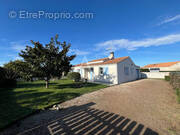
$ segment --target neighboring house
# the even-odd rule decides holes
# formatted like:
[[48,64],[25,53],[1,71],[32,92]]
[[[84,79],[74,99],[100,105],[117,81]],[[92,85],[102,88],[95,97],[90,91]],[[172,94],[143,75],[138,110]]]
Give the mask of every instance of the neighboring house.
[[165,76],[169,76],[169,73],[172,72],[176,71],[180,71],[180,61],[176,61],[178,62],[169,62],[165,63],[151,64],[147,65],[141,68],[144,69],[149,69],[150,72],[142,72],[142,74],[141,74],[143,78],[164,78]]
[[81,78],[84,78],[88,80],[89,81],[105,83],[112,84],[118,84],[134,80],[139,79],[140,72],[139,71],[140,67],[135,65],[133,61],[132,61],[130,57],[124,57],[114,58],[114,54],[115,53],[111,52],[109,57],[95,60],[90,61],[86,63],[83,63],[73,66],[72,70],[74,71],[72,72],[78,72],[81,74]]
[[180,71],[180,61],[176,61],[178,62],[169,62],[165,63],[151,64],[147,65],[141,68],[145,69],[149,69],[151,73],[152,72],[155,72],[164,71],[162,72],[167,71],[165,72],[174,71]]

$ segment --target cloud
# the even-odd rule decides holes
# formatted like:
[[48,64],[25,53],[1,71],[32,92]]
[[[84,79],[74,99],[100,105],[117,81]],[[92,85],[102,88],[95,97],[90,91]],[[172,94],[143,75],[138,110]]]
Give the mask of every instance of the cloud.
[[160,25],[172,22],[179,20],[180,20],[180,14],[177,15],[172,17],[169,17],[160,22],[158,25]]
[[72,53],[78,55],[88,55],[89,53],[90,52],[84,51],[82,51],[78,49],[70,49],[70,53]]
[[134,50],[136,50],[138,48],[143,47],[158,46],[167,45],[175,43],[180,42],[180,34],[174,34],[165,36],[161,37],[155,38],[150,38],[139,40],[131,40],[125,39],[111,40],[96,44],[97,50],[101,50],[104,49],[114,51],[121,49]]
[[21,41],[16,41],[10,42],[11,48],[16,51],[19,52],[22,50],[24,50],[26,46],[29,42],[30,41],[23,40]]

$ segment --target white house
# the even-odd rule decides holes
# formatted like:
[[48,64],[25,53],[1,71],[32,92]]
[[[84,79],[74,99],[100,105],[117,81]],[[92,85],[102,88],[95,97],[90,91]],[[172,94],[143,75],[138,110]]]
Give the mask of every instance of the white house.
[[79,72],[81,74],[81,78],[84,78],[88,80],[88,81],[105,83],[112,84],[119,84],[125,82],[132,81],[138,79],[139,79],[139,71],[140,67],[135,65],[133,61],[132,61],[130,57],[124,57],[114,58],[114,54],[115,53],[111,52],[109,57],[95,60],[90,61],[86,63],[82,63],[77,65],[74,65],[72,69],[74,73],[75,72]]
[[175,71],[180,71],[180,61],[175,61],[177,62],[168,62],[164,63],[152,64],[147,65],[141,68],[144,69],[149,69],[150,72],[142,72],[142,77],[147,78],[164,78],[165,76],[169,76],[169,73]]
[[166,72],[173,71],[180,71],[180,61],[175,61],[177,62],[168,62],[164,63],[152,64],[147,65],[141,68],[145,69],[149,69],[151,73],[152,72],[157,72],[161,71],[165,72],[166,70]]

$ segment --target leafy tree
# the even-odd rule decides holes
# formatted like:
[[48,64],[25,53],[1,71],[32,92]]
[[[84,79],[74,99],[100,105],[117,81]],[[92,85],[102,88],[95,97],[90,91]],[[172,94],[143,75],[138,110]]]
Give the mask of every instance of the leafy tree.
[[38,42],[31,41],[34,46],[32,47],[28,46],[27,45],[25,50],[21,51],[20,56],[23,57],[24,61],[31,65],[33,71],[35,71],[39,77],[43,77],[46,82],[46,88],[48,88],[49,84],[49,80],[54,77],[58,77],[59,78],[61,77],[63,72],[68,72],[70,69],[72,65],[71,66],[70,61],[74,59],[76,55],[74,55],[68,56],[68,52],[70,47],[71,47],[71,44],[68,44],[65,42],[62,43],[58,41],[58,35],[56,35],[55,38],[51,38],[50,43],[45,45],[45,46]]
[[32,80],[32,77],[35,76],[35,72],[32,71],[31,65],[26,62],[25,62],[21,60],[16,60],[14,61],[13,61],[8,62],[10,63],[4,64],[4,68],[11,70],[18,75],[17,76],[17,77],[25,80],[28,81]]

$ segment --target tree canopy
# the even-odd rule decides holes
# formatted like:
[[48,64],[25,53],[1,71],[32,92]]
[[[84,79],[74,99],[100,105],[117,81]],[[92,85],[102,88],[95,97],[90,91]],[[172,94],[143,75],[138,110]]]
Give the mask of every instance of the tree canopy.
[[12,70],[15,74],[16,73],[17,78],[18,78],[28,81],[32,80],[32,77],[35,76],[35,72],[32,71],[31,66],[31,65],[26,62],[25,62],[21,60],[14,60],[16,61],[11,61],[8,63],[4,64],[4,68]]
[[31,42],[33,45],[33,47],[29,46],[26,46],[25,50],[22,50],[19,54],[24,60],[24,62],[26,62],[30,65],[31,69],[31,71],[35,72],[37,77],[42,77],[45,79],[46,83],[46,88],[48,88],[48,83],[51,78],[56,77],[60,78],[61,77],[63,72],[67,72],[71,69],[72,65],[70,63],[75,57],[77,55],[68,55],[68,52],[71,46],[71,44],[67,44],[66,42],[62,42],[62,43],[58,41],[58,35],[56,35],[53,39],[52,37],[50,41],[48,44],[44,45],[39,42],[35,42],[31,40]]

